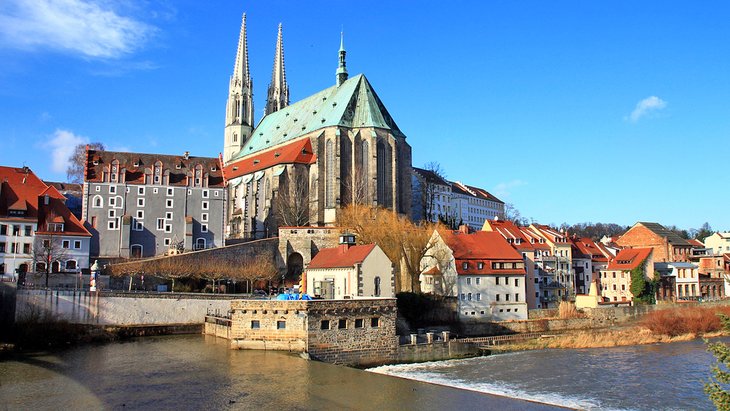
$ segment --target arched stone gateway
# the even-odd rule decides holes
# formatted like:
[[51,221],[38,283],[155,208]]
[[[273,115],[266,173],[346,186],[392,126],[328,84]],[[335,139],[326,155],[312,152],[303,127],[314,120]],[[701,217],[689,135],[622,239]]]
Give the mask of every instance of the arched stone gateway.
[[285,282],[287,285],[292,284],[296,284],[300,281],[304,266],[303,258],[301,254],[296,252],[291,254],[287,258],[287,264],[286,262],[287,269]]

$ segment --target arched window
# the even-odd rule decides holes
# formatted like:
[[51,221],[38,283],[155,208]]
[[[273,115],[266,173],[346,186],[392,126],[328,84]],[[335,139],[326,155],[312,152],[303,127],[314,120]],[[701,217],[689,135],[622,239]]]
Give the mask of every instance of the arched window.
[[65,266],[66,264],[66,270],[76,270],[77,268],[77,262],[74,260],[67,260]]
[[379,276],[376,276],[374,279],[374,296],[379,297],[381,294],[381,280]]
[[389,164],[389,151],[385,144],[382,140],[377,143],[377,187],[378,203],[386,207],[390,207],[390,203],[388,193],[388,170],[390,169]]
[[95,195],[93,199],[92,204],[94,208],[102,208],[103,206],[103,198],[99,195]]
[[143,255],[143,246],[139,244],[132,244],[130,248],[130,257],[135,258],[141,258]]
[[197,238],[196,241],[195,246],[195,250],[201,250],[206,248],[206,239],[204,238]]
[[361,192],[362,196],[361,200],[366,201],[364,200],[368,199],[369,189],[368,183],[369,177],[369,145],[367,140],[362,141],[361,153],[360,170],[362,181],[361,180],[362,188]]
[[117,196],[113,198],[115,198],[114,207],[115,208],[119,209],[123,208],[123,200],[122,196]]
[[335,204],[335,167],[334,144],[332,140],[328,140],[326,144],[325,153],[325,173],[326,179],[325,207],[330,208],[334,208]]

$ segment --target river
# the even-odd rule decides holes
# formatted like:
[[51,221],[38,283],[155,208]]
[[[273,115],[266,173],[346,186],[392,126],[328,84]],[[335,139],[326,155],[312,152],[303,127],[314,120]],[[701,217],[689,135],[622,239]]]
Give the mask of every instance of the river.
[[170,410],[204,409],[311,410],[371,410],[447,409],[551,410],[555,407],[393,377],[345,367],[305,360],[295,355],[276,352],[228,350],[228,341],[213,337],[196,335],[142,338],[128,342],[77,347],[53,353],[19,354],[4,357],[0,362],[0,410],[52,409],[56,410],[139,409]]
[[[520,352],[469,359],[406,365],[384,366],[369,370],[373,372],[482,392],[589,410],[682,410],[715,409],[703,391],[703,385],[708,380],[711,366],[716,362],[700,339],[688,342],[594,349],[546,350]],[[730,339],[720,339],[727,343]]]

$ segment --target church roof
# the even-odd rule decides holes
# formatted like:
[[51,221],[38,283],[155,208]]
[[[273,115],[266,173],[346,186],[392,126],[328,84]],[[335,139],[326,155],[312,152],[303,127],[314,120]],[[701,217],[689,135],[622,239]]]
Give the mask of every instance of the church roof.
[[254,130],[250,139],[240,151],[232,157],[231,161],[245,157],[249,155],[296,139],[304,135],[326,127],[339,126],[351,128],[364,127],[372,127],[390,130],[393,134],[404,136],[364,75],[360,74],[347,80],[339,86],[333,86],[275,112],[266,115]]
[[313,152],[311,142],[308,138],[302,138],[275,148],[262,151],[254,154],[244,159],[232,161],[224,168],[224,176],[228,180],[271,167],[280,164],[311,164],[315,162],[317,157]]

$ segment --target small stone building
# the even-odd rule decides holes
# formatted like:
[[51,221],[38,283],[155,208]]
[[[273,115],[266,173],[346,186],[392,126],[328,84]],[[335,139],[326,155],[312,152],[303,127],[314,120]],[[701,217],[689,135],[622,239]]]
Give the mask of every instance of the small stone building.
[[340,237],[340,243],[339,247],[322,249],[311,261],[303,276],[305,292],[313,296],[329,299],[347,299],[377,297],[395,297],[395,280],[392,262],[377,244],[372,244],[356,246],[353,234],[345,234]]

